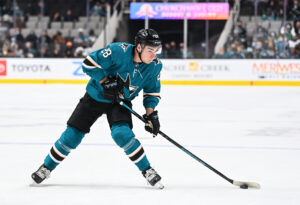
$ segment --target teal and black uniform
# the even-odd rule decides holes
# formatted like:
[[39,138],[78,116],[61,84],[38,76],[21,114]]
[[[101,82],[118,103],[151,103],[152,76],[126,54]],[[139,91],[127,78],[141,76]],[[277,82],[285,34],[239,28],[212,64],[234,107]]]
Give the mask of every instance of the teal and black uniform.
[[111,102],[103,98],[102,91],[103,93],[103,88],[99,83],[105,76],[115,76],[119,75],[123,80],[124,82],[128,82],[129,88],[124,88],[125,100],[130,101],[134,99],[142,89],[144,92],[144,106],[155,108],[159,102],[160,84],[160,72],[162,68],[162,65],[159,59],[155,59],[152,63],[148,64],[142,63],[134,63],[133,58],[133,52],[134,46],[126,43],[113,43],[106,47],[90,54],[84,61],[82,67],[84,72],[91,77],[91,78],[87,86],[87,93],[94,99],[101,102]]
[[118,77],[122,79],[124,83],[123,90],[124,96],[123,100],[127,105],[131,106],[131,102],[138,94],[143,89],[143,104],[145,108],[155,108],[159,102],[160,98],[160,73],[162,66],[160,59],[156,59],[149,64],[141,63],[136,63],[133,61],[134,45],[126,43],[113,43],[104,48],[93,52],[83,61],[82,68],[85,73],[91,77],[86,88],[86,93],[79,103],[69,119],[67,128],[53,146],[45,159],[44,163],[47,168],[52,170],[74,149],[79,145],[85,134],[89,132],[90,128],[99,117],[105,113],[111,128],[111,134],[116,144],[123,148],[128,157],[134,162],[141,171],[145,171],[150,165],[140,142],[136,139],[132,129],[132,124],[131,113],[117,103],[113,103],[103,97],[103,88],[99,81],[106,77]]

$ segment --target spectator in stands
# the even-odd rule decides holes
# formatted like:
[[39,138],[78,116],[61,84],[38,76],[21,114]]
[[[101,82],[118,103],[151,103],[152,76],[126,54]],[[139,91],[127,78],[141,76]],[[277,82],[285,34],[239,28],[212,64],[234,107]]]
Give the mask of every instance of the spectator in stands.
[[262,14],[261,18],[263,21],[268,20],[275,20],[276,18],[275,14],[275,10],[272,10],[272,9],[268,7],[263,13],[263,16]]
[[284,17],[284,9],[281,7],[280,6],[278,11],[277,9],[277,14],[276,15],[278,20],[282,20]]
[[268,38],[268,41],[266,49],[266,54],[267,58],[274,58],[276,57],[276,53],[274,40],[270,35]]
[[14,57],[19,57],[23,58],[24,56],[23,50],[20,46],[20,44],[16,43],[13,49],[14,51]]
[[235,58],[240,59],[245,58],[245,54],[243,53],[244,51],[244,47],[240,42],[236,40],[236,41],[233,42],[226,53],[224,55],[225,58]]
[[62,17],[60,13],[60,11],[59,13],[58,11],[54,13],[51,19],[52,22],[58,22],[62,21]]
[[19,28],[24,28],[25,26],[24,18],[23,18],[22,14],[17,14],[16,17],[16,27]]
[[295,20],[294,21],[294,27],[295,33],[296,35],[300,35],[300,18]]
[[11,48],[8,49],[8,53],[7,57],[14,57],[15,55],[14,50]]
[[292,39],[295,34],[294,28],[292,27],[291,22],[290,24],[289,22],[285,24],[280,30],[280,34],[284,35],[285,40],[287,41],[292,40]]
[[254,58],[253,49],[252,47],[248,47],[246,51],[245,58],[249,59],[253,59]]
[[297,45],[300,43],[300,35],[296,35],[292,37],[294,38],[293,39],[288,41],[288,44],[290,49],[294,49],[296,46]]
[[63,34],[59,31],[57,31],[53,36],[53,47],[54,51],[53,51],[55,55],[53,56],[55,57],[60,56],[62,57],[64,52],[66,40],[62,35]]
[[35,50],[37,47],[37,41],[38,39],[36,35],[34,30],[31,30],[30,32],[25,39],[26,42],[30,42],[31,43],[30,47],[31,45]]
[[84,53],[84,51],[83,47],[80,46],[76,48],[74,54],[75,57],[80,58],[84,58],[83,51]]
[[239,20],[237,22],[237,29],[238,29],[237,33],[240,39],[241,38],[246,38],[246,34],[247,32],[243,25],[243,22]]
[[24,56],[28,58],[32,58],[36,56],[37,56],[37,52],[35,48],[33,47],[31,42],[29,41],[28,41],[25,43]]
[[7,15],[9,14],[4,14],[3,16],[2,27],[6,27],[7,29],[12,28],[13,24],[11,16]]
[[61,50],[58,48],[54,48],[53,53],[53,57],[56,58],[63,57]]
[[43,47],[42,45],[40,57],[45,57],[46,58],[53,57],[51,50],[48,45],[44,45]]
[[53,43],[56,45],[63,45],[67,42],[66,41],[65,37],[63,37],[61,32],[59,31],[57,31],[53,36]]
[[261,53],[263,49],[263,42],[260,40],[255,41],[257,42],[253,42],[254,46],[254,52],[255,56],[253,57],[257,58],[261,58],[261,56],[262,58]]
[[163,58],[169,58],[170,44],[169,43],[165,43],[163,49],[162,50]]
[[278,9],[278,6],[277,1],[273,0],[270,0],[268,3],[267,9],[268,8],[270,8],[272,12],[274,12],[275,17],[276,17],[275,13]]
[[75,49],[74,56],[77,57],[84,57],[88,56],[89,53],[91,53],[91,48],[87,46],[87,42],[83,42],[82,44]]
[[246,39],[246,35],[247,31],[246,30],[243,26],[243,22],[239,20],[238,19],[237,24],[234,28],[232,34],[232,41],[237,40],[244,44],[245,47],[247,44]]
[[8,56],[8,52],[10,44],[8,43],[3,43],[3,44],[0,51],[0,56],[4,57]]
[[1,35],[0,38],[0,48],[2,48],[3,44],[7,44],[10,45],[10,43],[6,36],[5,35]]
[[260,40],[261,40],[265,39],[268,35],[268,31],[263,27],[262,22],[258,22],[257,30],[256,35],[256,37]]
[[[184,44],[182,41],[179,45],[179,56],[180,58],[184,58]],[[193,58],[193,54],[187,47],[187,58]]]
[[300,59],[300,43],[298,43],[295,47],[291,49],[291,58],[298,59]]
[[245,48],[243,44],[238,44],[235,55],[237,57],[233,57],[239,59],[243,59],[247,57],[245,56],[246,54]]
[[170,43],[170,47],[168,55],[169,58],[178,58],[179,57],[178,52],[177,46],[175,41],[171,41]]
[[222,59],[226,58],[225,53],[225,48],[223,47],[221,47],[217,53],[212,57],[218,59]]
[[277,39],[277,35],[276,32],[272,31],[273,32],[270,32],[269,36],[272,37],[273,40],[276,40]]
[[106,7],[104,3],[102,4],[98,1],[97,1],[91,10],[90,14],[93,16],[106,16]]
[[97,36],[95,34],[94,29],[90,29],[87,41],[88,42],[88,46],[91,47],[92,47],[95,42],[97,38]]
[[73,57],[74,56],[73,53],[73,44],[71,40],[67,40],[66,42],[66,46],[65,55],[67,57]]
[[23,45],[25,40],[23,36],[20,31],[20,28],[17,27],[15,33],[16,43],[22,46]]
[[293,3],[293,7],[292,5],[291,11],[297,11],[295,12],[300,11],[300,7],[299,2],[298,0],[294,0]]
[[228,45],[227,50],[225,53],[225,57],[228,58],[234,58],[234,56],[237,51],[237,47],[239,43],[239,42],[240,41],[236,40],[232,42]]
[[82,43],[87,41],[87,39],[84,33],[84,29],[83,28],[79,28],[78,31],[78,35],[76,37],[75,36],[73,41],[75,45],[81,45]]
[[288,58],[289,55],[288,44],[285,40],[283,35],[279,35],[277,41],[275,43],[276,54],[277,54],[276,58]]
[[47,44],[45,45],[50,45],[52,42],[52,40],[49,36],[47,32],[47,30],[43,30],[42,35],[39,37],[38,42],[39,45],[43,45]]
[[71,9],[67,9],[66,14],[64,17],[64,21],[67,22],[71,22],[75,21],[75,17],[73,16],[72,11]]

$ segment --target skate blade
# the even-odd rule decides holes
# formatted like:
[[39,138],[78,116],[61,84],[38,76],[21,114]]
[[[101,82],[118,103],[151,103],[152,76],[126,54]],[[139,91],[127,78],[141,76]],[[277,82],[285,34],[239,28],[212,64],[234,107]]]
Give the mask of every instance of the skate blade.
[[31,180],[31,182],[29,184],[30,187],[38,187],[40,185],[33,180]]
[[164,186],[160,181],[158,182],[153,186],[156,188],[160,189],[164,189]]

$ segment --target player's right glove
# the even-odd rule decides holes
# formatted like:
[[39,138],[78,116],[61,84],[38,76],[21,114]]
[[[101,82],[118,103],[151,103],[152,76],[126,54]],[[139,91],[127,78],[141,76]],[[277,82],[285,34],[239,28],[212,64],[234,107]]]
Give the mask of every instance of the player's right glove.
[[153,137],[156,137],[158,133],[160,128],[160,124],[158,116],[158,112],[156,111],[154,111],[149,115],[144,114],[143,117],[144,118],[146,122],[145,126],[145,130],[153,134]]
[[103,84],[102,82],[103,92],[103,97],[108,100],[112,101],[112,103],[120,102],[119,96],[123,94],[123,86],[117,78],[109,76],[105,82]]

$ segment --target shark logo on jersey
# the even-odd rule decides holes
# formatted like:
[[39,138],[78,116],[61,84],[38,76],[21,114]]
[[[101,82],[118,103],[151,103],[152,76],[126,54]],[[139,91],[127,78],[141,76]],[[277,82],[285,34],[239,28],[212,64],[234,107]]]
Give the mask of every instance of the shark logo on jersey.
[[125,53],[128,47],[128,44],[121,44],[120,46],[124,51]]
[[127,98],[131,97],[131,96],[138,88],[138,86],[135,86],[131,85],[131,81],[129,73],[128,72],[125,80],[120,76],[122,75],[118,74],[117,75],[118,81],[121,81],[123,85],[123,89],[125,98]]

